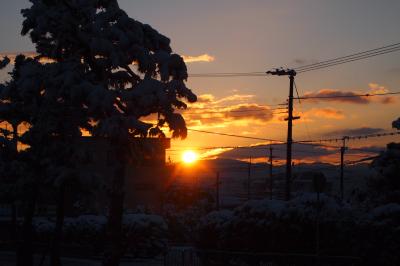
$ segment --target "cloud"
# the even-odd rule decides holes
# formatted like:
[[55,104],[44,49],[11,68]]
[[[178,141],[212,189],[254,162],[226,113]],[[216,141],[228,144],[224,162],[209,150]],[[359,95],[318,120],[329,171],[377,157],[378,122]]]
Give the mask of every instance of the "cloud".
[[246,101],[252,98],[254,98],[254,95],[236,94],[234,95],[228,96],[220,99],[213,102],[213,104],[220,104],[226,102],[239,101],[241,102]]
[[[350,91],[342,91],[331,89],[322,89],[316,92],[309,92],[304,94],[304,97],[327,97],[325,98],[311,99],[307,101],[320,102],[324,101],[335,102],[343,102],[348,103],[363,104],[367,104],[370,102],[370,98],[365,97],[361,96],[357,96],[359,93],[354,92]],[[337,97],[335,98],[329,98],[331,97]]]
[[207,54],[201,54],[203,55],[196,56],[192,56],[182,55],[182,57],[186,63],[203,62],[213,62],[215,59],[215,57]]
[[385,131],[385,129],[381,128],[363,127],[359,127],[361,128],[344,129],[327,132],[326,135],[333,136],[346,136],[363,135],[374,134],[379,133]]
[[[293,153],[293,160],[297,162],[304,162],[308,163],[319,162],[337,163],[340,155],[340,147],[336,148],[323,147],[316,144],[302,144],[294,143],[292,147]],[[251,156],[255,160],[259,159],[265,163],[266,158],[266,154],[269,149],[269,144],[260,144],[255,146],[234,148],[220,152],[218,158],[228,159],[247,160]],[[350,156],[351,154],[353,160],[378,153],[384,149],[383,147],[373,146],[368,147],[360,147],[362,151],[355,149],[349,149],[346,154]],[[273,144],[273,155],[276,160],[285,163],[286,155],[286,144]]]
[[236,104],[222,107],[214,106],[210,106],[206,108],[189,109],[185,112],[183,112],[185,119],[189,126],[203,127],[212,126],[225,127],[236,124],[245,125],[252,123],[253,124],[264,124],[269,121],[273,118],[273,114],[271,109],[267,106],[261,105],[255,103],[245,104]]
[[[10,63],[14,65],[15,59],[17,56],[22,54],[23,55],[26,57],[31,58],[38,56],[39,55],[35,52],[31,51],[26,51],[22,52],[10,52],[0,53],[0,58],[7,57],[10,59]],[[45,57],[41,57],[39,61],[42,63],[49,63],[54,61],[50,59]]]
[[226,127],[230,125],[238,125],[243,126],[252,124],[255,125],[261,125],[272,120],[273,116],[273,110],[268,106],[255,103],[247,103],[255,96],[248,94],[239,94],[231,95],[226,97],[218,98],[211,94],[203,94],[198,96],[198,101],[190,105],[188,109],[182,112],[188,125],[188,126],[197,128],[212,127]]
[[301,114],[303,115],[300,115],[304,118],[316,117],[321,118],[329,119],[333,119],[337,120],[344,119],[345,117],[342,111],[334,108],[326,107],[328,108],[313,108]]
[[381,94],[382,93],[386,93],[390,91],[383,86],[379,84],[375,83],[369,83],[368,85],[370,89],[370,92],[373,93]]
[[191,109],[196,108],[208,108],[211,106],[216,107],[214,106],[220,105],[226,103],[241,103],[246,102],[250,99],[254,98],[255,96],[256,95],[242,94],[236,94],[225,97],[218,99],[213,95],[211,94],[203,94],[198,96],[198,100],[194,103],[190,104],[190,106],[189,106]]
[[[307,163],[311,163],[319,161],[322,162],[322,161],[326,162],[326,157],[333,156],[337,154],[338,150],[330,149],[326,148],[316,145],[306,145],[294,143],[292,147],[292,158],[294,162],[298,163],[303,162]],[[269,148],[269,144],[263,144],[250,147],[240,148],[236,148],[229,150],[223,152],[218,155],[218,158],[226,159],[247,160],[251,155],[252,161],[266,162],[266,155]],[[274,163],[279,165],[280,164],[284,164],[286,160],[286,144],[272,144],[273,149]],[[329,160],[328,162],[333,161],[334,160]]]
[[313,60],[312,60],[301,58],[296,58],[292,61],[296,64],[299,65],[313,64],[318,62],[319,61]]
[[371,95],[391,92],[388,89],[381,85],[376,83],[368,83],[368,92],[352,91],[344,91],[333,89],[322,89],[318,91],[314,92],[306,92],[303,97],[322,97],[317,99],[310,99],[306,101],[319,102],[337,102],[359,104],[367,104],[371,103],[376,102],[383,104],[390,104],[396,102],[396,96],[381,96],[377,97],[361,96],[358,95],[362,94],[367,94]]
[[203,95],[199,95],[197,99],[197,103],[210,103],[214,102],[215,98],[212,94],[201,94]]
[[[195,56],[190,56],[182,55],[182,57],[186,63],[203,62],[211,62],[215,61],[215,57],[207,54],[201,54],[203,55]],[[38,55],[36,52],[32,51],[25,51],[21,52],[6,52],[0,53],[0,58],[7,56],[11,61],[13,64],[17,55],[22,54],[28,57],[32,58]],[[41,58],[41,61],[46,62],[51,62],[49,59]]]

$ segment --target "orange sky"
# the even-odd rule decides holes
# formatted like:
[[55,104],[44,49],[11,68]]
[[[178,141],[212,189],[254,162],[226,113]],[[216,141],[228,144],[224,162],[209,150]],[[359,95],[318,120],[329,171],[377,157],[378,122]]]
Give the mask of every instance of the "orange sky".
[[[274,67],[295,67],[400,42],[399,1],[388,1],[362,0],[340,1],[303,0],[293,1],[224,0],[184,1],[176,0],[162,1],[154,0],[142,1],[120,0],[120,6],[132,17],[150,25],[171,38],[173,50],[184,56],[190,73],[241,72],[266,71]],[[274,110],[287,100],[289,82],[287,77],[193,78],[188,79],[187,85],[199,96],[199,100],[183,113],[189,128],[255,137],[285,140],[287,131],[282,110]],[[302,117],[294,123],[293,136],[295,140],[335,137],[341,137],[350,130],[367,133],[391,130],[391,122],[400,116],[400,97],[389,97],[351,98],[319,101],[311,100],[295,102],[295,114]],[[335,95],[357,93],[391,92],[400,90],[400,52],[397,52],[321,70],[297,75],[296,82],[300,95]],[[6,37],[0,44],[0,53],[24,51],[33,51],[34,47],[27,37],[19,36],[22,20],[20,9],[30,5],[27,0],[16,0],[5,3],[0,11],[0,33]],[[187,140],[173,140],[170,155],[174,161],[180,160],[181,150],[191,147],[230,146],[243,146],[254,145],[263,141],[226,137],[190,131]],[[399,136],[349,142],[354,147],[384,146],[389,141],[400,141]],[[221,150],[202,150],[205,156],[215,157]],[[3,72],[0,78],[6,78]]]

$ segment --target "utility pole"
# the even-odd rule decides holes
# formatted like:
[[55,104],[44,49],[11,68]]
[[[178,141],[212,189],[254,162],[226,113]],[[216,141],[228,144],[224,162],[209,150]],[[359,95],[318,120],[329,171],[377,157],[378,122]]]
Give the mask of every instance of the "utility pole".
[[249,201],[251,197],[250,191],[251,187],[251,157],[249,158],[248,169],[248,173],[247,188],[247,197]]
[[340,172],[340,193],[341,199],[343,202],[344,196],[344,156],[345,152],[347,149],[346,144],[346,140],[349,138],[346,136],[345,135],[342,139],[342,147],[340,148],[341,156],[340,163],[341,161]]
[[269,182],[270,196],[270,200],[274,199],[273,198],[273,149],[271,143],[269,149],[270,150],[269,163],[270,164],[269,171]]
[[301,117],[293,117],[293,100],[294,82],[294,78],[297,74],[295,70],[291,69],[281,69],[283,68],[265,72],[268,74],[280,76],[289,76],[290,84],[289,88],[288,107],[288,118],[284,120],[288,120],[287,143],[287,147],[286,170],[286,176],[285,199],[290,200],[291,191],[292,171],[292,142],[293,144],[292,132],[293,120],[299,119]]
[[220,208],[220,173],[218,170],[216,173],[216,209],[219,210]]

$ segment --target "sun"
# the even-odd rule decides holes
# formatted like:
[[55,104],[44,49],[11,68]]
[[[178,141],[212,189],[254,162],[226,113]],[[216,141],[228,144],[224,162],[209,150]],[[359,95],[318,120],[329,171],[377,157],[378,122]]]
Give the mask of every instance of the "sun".
[[188,150],[189,151],[185,151],[182,155],[182,159],[184,163],[189,164],[190,164],[196,161],[198,156],[197,155],[194,151]]

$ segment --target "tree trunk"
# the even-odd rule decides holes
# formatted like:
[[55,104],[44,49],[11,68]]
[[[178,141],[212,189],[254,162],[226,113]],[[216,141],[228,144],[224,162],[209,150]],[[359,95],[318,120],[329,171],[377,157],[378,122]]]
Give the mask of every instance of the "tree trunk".
[[60,251],[60,243],[62,239],[62,230],[64,221],[65,213],[65,193],[66,187],[65,189],[66,184],[62,184],[59,190],[57,202],[56,219],[55,229],[54,236],[51,247],[51,251],[50,258],[51,266],[61,266]]
[[[12,221],[12,236],[14,241],[16,241],[18,240],[17,229],[17,208],[16,204],[15,195],[13,196],[14,198],[12,202],[11,201],[12,215],[11,219]],[[12,131],[13,136],[12,140],[13,146],[13,154],[14,160],[18,159],[17,158],[18,148],[18,125],[14,124],[12,124],[13,133]],[[14,176],[16,183],[16,176]]]
[[26,206],[24,218],[22,229],[22,234],[20,242],[17,249],[16,256],[17,254],[16,265],[19,266],[33,266],[33,229],[32,223],[35,211],[37,194],[35,189],[33,195],[28,200]]
[[122,243],[123,239],[122,226],[122,222],[124,199],[124,185],[126,161],[126,156],[125,151],[123,145],[112,143],[115,145],[119,145],[119,147],[115,149],[115,160],[116,166],[114,174],[111,181],[110,202],[109,215],[108,219],[106,247],[105,256],[103,260],[103,266],[119,266],[120,262],[120,259],[124,253],[124,249]]

